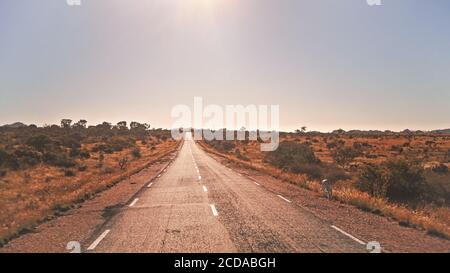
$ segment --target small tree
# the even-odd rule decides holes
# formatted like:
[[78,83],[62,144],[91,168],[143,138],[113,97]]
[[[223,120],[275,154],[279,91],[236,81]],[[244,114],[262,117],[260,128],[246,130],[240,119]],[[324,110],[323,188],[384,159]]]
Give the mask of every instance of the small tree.
[[116,125],[119,130],[126,130],[128,129],[127,124],[127,122],[125,121],[121,121],[116,124],[118,125]]
[[71,126],[72,120],[70,119],[62,119],[61,122],[61,128],[66,128],[64,129],[71,128]]
[[335,160],[337,164],[344,168],[346,168],[351,161],[356,157],[360,155],[360,151],[357,150],[351,147],[338,147],[332,154],[333,159]]
[[124,156],[124,157],[120,159],[118,163],[121,170],[124,170],[125,169],[127,165],[129,160],[127,156]]
[[74,127],[79,128],[86,128],[87,125],[87,121],[82,119],[83,120],[79,120],[76,124],[75,122]]

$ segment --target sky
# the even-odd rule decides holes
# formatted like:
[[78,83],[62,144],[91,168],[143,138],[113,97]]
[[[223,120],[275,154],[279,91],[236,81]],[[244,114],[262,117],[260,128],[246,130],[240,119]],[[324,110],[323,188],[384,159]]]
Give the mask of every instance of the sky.
[[81,6],[68,6],[65,0],[1,0],[0,5],[0,125],[20,121],[39,125],[57,123],[63,118],[86,119],[91,124],[107,121],[116,122],[121,120],[146,122],[155,127],[170,128],[174,121],[170,114],[173,107],[180,104],[193,105],[195,96],[202,97],[205,104],[232,105],[279,105],[281,130],[290,131],[305,126],[310,130],[330,131],[334,129],[376,129],[402,130],[406,128],[426,130],[450,127],[450,0],[382,0],[382,6],[369,6],[365,0],[81,0]]

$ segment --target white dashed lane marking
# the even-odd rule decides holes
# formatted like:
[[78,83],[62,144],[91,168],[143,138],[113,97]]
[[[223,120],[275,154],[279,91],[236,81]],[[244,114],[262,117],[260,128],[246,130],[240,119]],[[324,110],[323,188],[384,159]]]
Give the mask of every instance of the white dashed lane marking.
[[333,225],[331,225],[332,228],[345,235],[355,241],[362,245],[366,245],[366,243],[357,238],[350,234],[337,227]]
[[277,196],[287,202],[291,203],[291,201],[280,195],[277,195]]
[[213,204],[210,204],[211,209],[214,216],[218,216],[218,212]]
[[89,250],[94,250],[97,246],[106,236],[110,231],[111,230],[105,230],[91,245],[86,249]]
[[130,207],[132,207],[138,202],[139,198],[135,198],[129,206]]

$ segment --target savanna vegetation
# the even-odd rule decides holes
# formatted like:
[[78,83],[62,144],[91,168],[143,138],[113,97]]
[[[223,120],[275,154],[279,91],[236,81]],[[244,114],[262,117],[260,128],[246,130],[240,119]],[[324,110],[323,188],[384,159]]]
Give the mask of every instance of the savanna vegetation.
[[281,133],[279,148],[272,152],[260,152],[260,141],[252,141],[247,138],[241,141],[206,141],[206,148],[244,166],[255,169],[314,191],[321,192],[320,180],[326,179],[333,184],[334,198],[342,202],[353,204],[359,208],[396,219],[403,225],[426,229],[431,234],[450,238],[450,155],[450,135],[407,131],[399,133],[389,132],[346,132],[338,129],[332,133],[307,132],[305,128],[294,133]]
[[87,126],[87,120],[81,120],[74,123],[68,119],[63,119],[60,125],[51,125],[40,127],[34,125],[4,126],[0,128],[0,245],[10,238],[27,231],[39,222],[64,212],[101,191],[148,166],[152,162],[175,150],[179,143],[171,139],[170,131],[161,129],[150,129],[150,125],[133,122],[128,125],[125,121],[120,122],[115,125],[106,122],[93,126]]

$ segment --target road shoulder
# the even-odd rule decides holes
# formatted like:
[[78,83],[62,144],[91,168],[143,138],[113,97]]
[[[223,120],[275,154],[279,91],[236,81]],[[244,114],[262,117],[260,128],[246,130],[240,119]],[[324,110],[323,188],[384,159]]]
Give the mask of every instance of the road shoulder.
[[0,248],[0,252],[18,253],[19,252],[47,253],[70,252],[70,249],[66,249],[68,242],[73,241],[78,242],[82,245],[91,240],[106,222],[144,187],[153,179],[176,157],[177,150],[168,155],[164,156],[143,170],[121,181],[110,188],[98,194],[92,199],[85,201],[77,207],[56,218],[43,223],[37,226],[30,232],[12,240],[2,248]]

